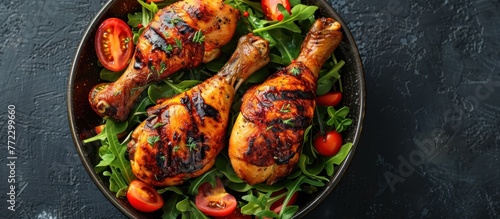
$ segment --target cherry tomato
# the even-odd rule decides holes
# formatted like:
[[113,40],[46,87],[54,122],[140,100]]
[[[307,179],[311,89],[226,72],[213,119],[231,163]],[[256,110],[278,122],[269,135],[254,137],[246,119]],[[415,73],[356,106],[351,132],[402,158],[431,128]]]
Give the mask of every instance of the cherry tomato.
[[127,198],[130,204],[136,209],[143,212],[151,212],[155,211],[159,209],[164,205],[164,201],[161,195],[152,187],[139,180],[133,180],[130,184],[127,193]]
[[212,187],[212,185],[207,182],[201,185],[198,189],[198,193],[195,199],[195,203],[198,209],[205,214],[209,216],[222,217],[227,216],[235,210],[237,206],[237,202],[234,196],[226,192],[222,183],[219,178],[217,180],[216,187]]
[[104,67],[112,71],[117,72],[126,68],[133,54],[134,46],[132,38],[133,36],[131,29],[125,22],[117,18],[108,18],[98,28],[95,38],[95,48],[99,60]]
[[282,4],[286,10],[290,13],[291,11],[291,6],[289,0],[262,0],[261,3],[262,8],[265,15],[268,20],[280,21],[283,20],[284,16],[279,10],[278,8],[278,4]]
[[330,131],[323,135],[319,135],[319,136],[315,138],[313,143],[314,147],[319,154],[325,156],[332,156],[336,154],[340,149],[342,145],[343,140],[341,134],[336,131]]
[[317,96],[316,99],[316,103],[321,106],[337,106],[342,99],[342,93],[337,91],[333,91],[325,94],[321,96]]
[[250,215],[245,215],[241,213],[241,209],[240,208],[236,208],[233,212],[226,216],[218,217],[213,218],[216,219],[252,219],[252,216]]

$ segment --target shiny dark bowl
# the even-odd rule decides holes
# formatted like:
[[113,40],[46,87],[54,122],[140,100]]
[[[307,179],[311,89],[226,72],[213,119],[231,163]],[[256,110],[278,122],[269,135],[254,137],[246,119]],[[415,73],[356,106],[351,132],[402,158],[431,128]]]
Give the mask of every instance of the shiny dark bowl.
[[[110,192],[108,188],[109,183],[107,179],[94,171],[94,166],[99,162],[98,151],[98,145],[92,144],[83,144],[82,140],[90,135],[94,127],[102,123],[102,119],[94,113],[88,102],[88,95],[91,88],[101,82],[98,76],[102,67],[97,66],[97,58],[94,48],[94,36],[100,23],[110,17],[118,17],[125,20],[128,13],[139,11],[141,7],[136,0],[110,0],[91,22],[79,45],[74,59],[69,77],[67,95],[67,107],[69,123],[74,143],[85,169],[102,193],[122,212],[131,218],[159,218],[159,215],[142,213],[131,207],[126,200],[116,198],[114,193]],[[317,16],[331,17],[342,23],[343,41],[335,52],[337,58],[345,60],[346,64],[342,69],[342,81],[344,89],[343,98],[343,103],[351,109],[350,116],[353,120],[353,124],[344,134],[345,141],[353,142],[353,146],[345,161],[337,167],[329,183],[314,196],[304,201],[297,213],[296,218],[302,218],[328,196],[340,180],[353,156],[360,138],[365,108],[365,82],[362,64],[356,44],[346,24],[336,11],[324,0],[314,1],[310,0],[303,3],[319,6]]]

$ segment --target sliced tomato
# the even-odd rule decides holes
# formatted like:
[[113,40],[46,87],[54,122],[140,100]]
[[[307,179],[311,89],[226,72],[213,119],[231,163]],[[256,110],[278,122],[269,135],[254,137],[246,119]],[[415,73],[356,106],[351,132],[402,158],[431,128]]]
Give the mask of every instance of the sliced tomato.
[[337,106],[340,102],[342,99],[342,93],[337,91],[333,91],[320,96],[317,96],[316,99],[316,103],[321,106]]
[[218,179],[215,188],[208,182],[202,184],[198,189],[198,193],[195,199],[195,203],[198,209],[205,214],[209,216],[220,217],[227,216],[233,212],[234,212],[237,206],[237,202],[234,196],[226,192],[222,183],[220,179]]
[[158,210],[163,206],[164,202],[163,197],[152,187],[139,180],[133,180],[130,184],[127,193],[127,199],[132,206],[136,209],[143,212],[152,212]]
[[284,16],[279,10],[278,8],[278,4],[282,4],[289,14],[291,11],[291,6],[289,0],[262,0],[261,3],[262,8],[265,15],[268,20],[280,21],[283,20]]
[[117,72],[126,68],[133,54],[134,46],[132,38],[133,36],[131,29],[125,22],[117,18],[108,18],[98,28],[95,38],[95,48],[99,60],[104,67],[112,71]]
[[328,132],[324,135],[320,135],[314,139],[313,145],[316,150],[320,155],[327,156],[332,156],[336,154],[340,149],[342,145],[343,140],[341,134],[336,131],[333,130]]

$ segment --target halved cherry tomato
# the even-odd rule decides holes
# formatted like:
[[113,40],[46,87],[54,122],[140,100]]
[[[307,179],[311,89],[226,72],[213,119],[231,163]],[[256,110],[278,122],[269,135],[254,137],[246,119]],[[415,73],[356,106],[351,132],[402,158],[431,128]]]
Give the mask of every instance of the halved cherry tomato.
[[230,214],[235,210],[237,206],[237,202],[234,196],[226,192],[222,183],[219,178],[217,180],[216,187],[212,187],[212,185],[207,182],[202,184],[198,189],[198,193],[195,199],[195,203],[198,209],[205,214],[209,216],[221,217],[226,216]]
[[252,219],[252,216],[250,215],[245,215],[241,213],[241,209],[240,208],[236,208],[233,212],[226,216],[218,217],[213,218],[216,219]]
[[161,195],[152,187],[139,180],[132,180],[127,191],[127,199],[132,206],[136,209],[143,212],[151,212],[155,211],[159,209],[164,205],[164,201]]
[[317,96],[316,99],[316,103],[321,106],[337,106],[340,102],[342,99],[342,93],[337,91],[333,91],[320,96]]
[[126,68],[133,54],[134,46],[132,38],[133,36],[131,29],[125,22],[117,18],[108,18],[98,28],[95,38],[95,48],[99,60],[104,67],[112,71],[117,72]]
[[265,15],[268,20],[280,21],[283,20],[284,16],[279,10],[278,8],[278,4],[282,4],[286,10],[290,13],[291,11],[291,6],[289,0],[262,0],[261,3],[262,8]]
[[343,140],[341,134],[334,130],[328,132],[324,135],[320,135],[315,138],[313,143],[314,147],[319,154],[325,156],[332,156],[336,154],[340,149],[342,145]]

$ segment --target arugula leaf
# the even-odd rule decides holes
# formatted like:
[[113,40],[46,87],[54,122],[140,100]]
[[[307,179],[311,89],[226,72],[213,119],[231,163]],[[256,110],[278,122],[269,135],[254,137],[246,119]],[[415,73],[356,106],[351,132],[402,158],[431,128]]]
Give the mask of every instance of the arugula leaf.
[[142,24],[143,26],[147,26],[154,16],[158,11],[159,10],[157,5],[153,2],[150,2],[150,4],[145,3],[144,1],[138,0],[137,1],[141,4],[142,8]]
[[247,192],[247,195],[242,196],[243,201],[244,200],[249,202],[248,203],[241,207],[241,213],[249,215],[254,215],[265,209],[272,192],[263,193],[257,191],[257,196],[253,195],[251,190]]
[[158,100],[162,98],[168,98],[173,96],[179,93],[181,93],[195,86],[200,83],[201,83],[201,81],[195,80],[184,80],[177,84],[167,81],[165,81],[165,84],[160,84],[162,85],[156,84],[150,85],[148,89],[148,94],[149,98],[152,102],[156,102]]
[[128,19],[127,24],[133,28],[138,27],[140,23],[141,25],[142,23],[142,12],[136,12],[132,14],[130,12],[127,16]]
[[254,188],[253,187],[246,183],[238,183],[230,181],[229,183],[228,181],[227,187],[231,190],[238,192],[247,192]]
[[[83,140],[84,145],[85,144],[99,140],[104,141],[107,139],[107,134],[105,130],[106,130],[106,126],[105,124],[103,131],[97,135],[87,139]],[[120,133],[125,132],[128,126],[128,123],[126,122],[120,122],[116,124],[115,123],[114,131],[116,134]],[[105,142],[104,142],[105,144],[107,143]]]
[[283,20],[278,22],[274,21],[268,21],[262,20],[260,23],[263,27],[253,30],[254,33],[258,33],[260,32],[267,31],[278,28],[286,29],[296,33],[300,33],[301,29],[297,25],[295,22],[296,21],[308,20],[315,13],[318,8],[317,6],[308,6],[301,4],[299,4],[294,6],[291,10],[291,15],[285,10],[280,10],[284,16]]
[[190,197],[185,197],[184,199],[180,201],[175,205],[177,210],[181,212],[182,216],[182,218],[194,218],[199,219],[197,218],[205,219],[209,219],[208,217],[203,214],[189,198]]
[[255,216],[257,216],[257,218],[275,218],[279,217],[279,215],[272,211],[268,209],[264,210],[262,210],[257,212],[256,214],[255,212]]
[[100,73],[100,78],[103,80],[113,82],[117,80],[123,74],[125,70],[123,70],[119,72],[114,72],[110,70],[106,69],[108,68],[103,68]]
[[236,183],[244,183],[244,181],[238,177],[234,170],[230,164],[229,160],[226,155],[225,152],[221,152],[216,158],[215,165],[215,167],[231,181],[231,182]]
[[338,165],[342,163],[345,159],[350,151],[353,145],[352,143],[345,143],[341,148],[338,153],[330,158],[329,158],[324,162],[325,164],[325,169],[328,176],[332,176],[334,172],[334,165]]
[[316,92],[318,96],[324,95],[325,94],[330,91],[336,81],[340,79],[340,75],[339,70],[345,65],[345,61],[341,60],[339,62],[334,65],[334,67],[327,72],[325,73],[321,72],[317,83],[317,88]]
[[217,72],[222,69],[222,68],[226,63],[228,60],[225,58],[219,58],[205,64],[205,66],[209,71],[213,72]]
[[286,33],[281,30],[272,30],[268,32],[274,37],[281,40],[277,40],[275,46],[279,51],[281,55],[281,58],[280,63],[283,63],[285,65],[289,65],[291,62],[293,60],[299,55],[301,46],[301,42],[305,39],[302,35],[298,34],[290,34]]
[[134,107],[130,114],[131,115],[127,121],[128,121],[128,127],[127,129],[134,127],[142,122],[141,118],[146,116],[147,115],[146,112],[145,113],[147,107],[153,105],[153,102],[148,98],[143,98],[143,100],[138,104]]
[[191,183],[188,189],[188,194],[192,195],[196,195],[198,193],[198,189],[203,183],[208,182],[214,187],[216,186],[216,180],[218,172],[216,168],[215,170],[214,168],[204,174],[194,179]]
[[179,188],[175,186],[170,186],[163,188],[156,191],[160,194],[162,194],[168,191],[174,192],[176,194],[180,195],[184,195],[184,192]]
[[115,159],[108,165],[118,170],[113,172],[113,174],[116,174],[120,180],[124,185],[128,185],[135,177],[132,172],[130,162],[125,158],[125,154],[128,146],[120,144],[116,135],[116,128],[115,122],[111,119],[107,119],[106,126],[104,132],[106,132],[107,139],[109,144],[109,150],[115,155]]
[[264,192],[275,192],[281,190],[284,186],[283,182],[281,181],[277,182],[272,185],[262,184],[256,184],[252,186],[259,191]]
[[[324,167],[324,163],[317,159],[313,160],[308,157],[307,155],[303,154],[301,154],[297,166],[301,169],[304,174],[305,175],[311,178],[324,181],[329,181],[329,179],[325,177],[324,176],[318,175]],[[317,165],[312,168],[310,166],[311,163],[312,165],[315,160]]]
[[114,154],[110,153],[107,153],[101,156],[99,157],[101,157],[101,161],[95,166],[97,167],[104,167],[108,166],[113,162],[116,157]]
[[171,195],[166,201],[162,208],[163,212],[162,217],[163,219],[167,219],[178,218],[178,217],[181,213],[177,208],[176,206],[178,202],[179,202],[182,200],[183,196],[179,195]]
[[285,206],[280,212],[279,218],[285,219],[286,218],[292,218],[298,210],[300,208],[296,205],[293,205],[289,206]]
[[265,25],[269,23],[269,21],[263,20],[257,17],[252,14],[250,14],[247,19],[249,25],[250,25],[253,33],[257,34],[269,42],[269,47],[271,48],[275,46],[277,41],[274,38],[268,31],[254,32],[257,28],[258,29],[264,28]]

